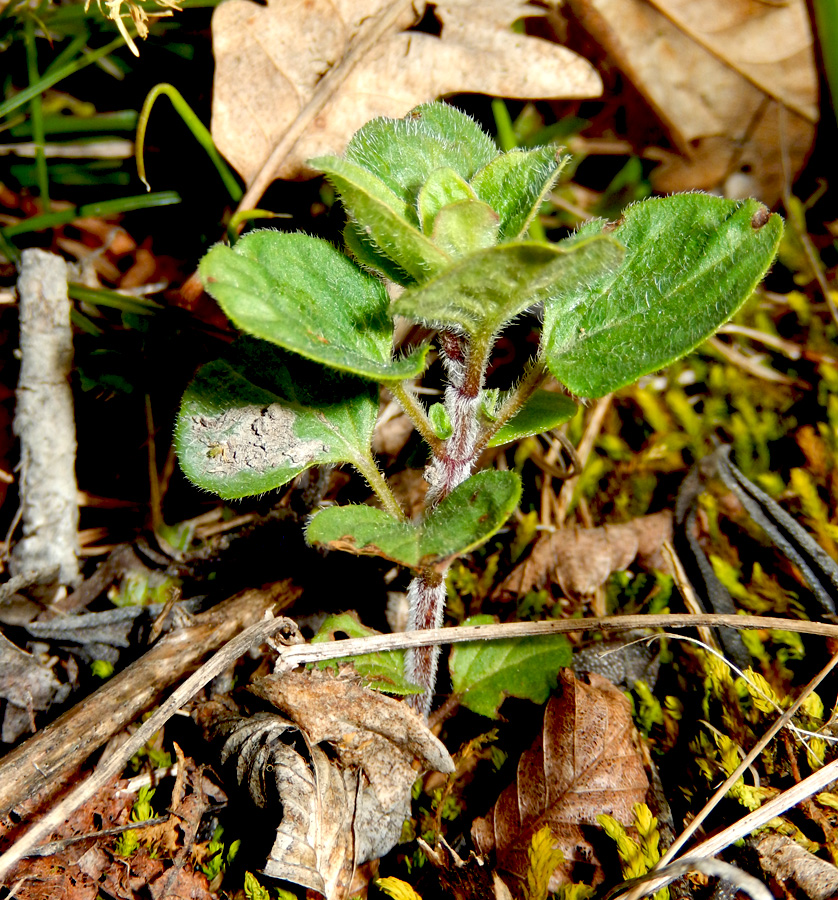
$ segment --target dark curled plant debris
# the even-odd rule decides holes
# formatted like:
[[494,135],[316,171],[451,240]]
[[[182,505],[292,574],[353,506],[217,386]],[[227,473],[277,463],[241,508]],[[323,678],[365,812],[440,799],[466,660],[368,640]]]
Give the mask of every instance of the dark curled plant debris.
[[399,840],[404,822],[409,814],[411,790],[416,777],[412,764],[417,759],[423,768],[450,774],[455,766],[446,750],[407,705],[364,687],[350,670],[336,678],[327,672],[311,671],[258,678],[248,689],[284,713],[260,712],[248,717],[232,714],[227,706],[210,701],[196,713],[209,738],[220,746],[221,761],[233,765],[239,784],[248,791],[255,805],[275,809],[278,818],[276,838],[263,871],[270,876],[312,889],[329,899],[347,897],[356,865],[384,856]]

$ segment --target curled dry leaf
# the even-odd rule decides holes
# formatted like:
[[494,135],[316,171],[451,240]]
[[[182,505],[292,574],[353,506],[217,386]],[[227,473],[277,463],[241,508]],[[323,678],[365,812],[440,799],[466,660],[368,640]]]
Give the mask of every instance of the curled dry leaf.
[[[668,155],[652,176],[656,189],[662,192],[722,187],[730,176],[744,174],[742,195],[755,194],[768,205],[774,205],[784,184],[801,168],[812,143],[817,115],[817,80],[811,31],[805,0],[778,3],[747,0],[569,0],[580,21],[660,115],[682,156]],[[734,196],[740,196],[734,178],[726,186]],[[783,172],[784,159],[788,160],[790,171]]]
[[574,528],[561,529],[539,538],[528,558],[514,569],[498,588],[498,593],[510,593],[522,596],[531,590],[540,588],[551,578],[567,595],[588,595],[606,582],[612,573],[626,569],[636,558],[640,565],[649,568],[665,569],[666,565],[661,553],[663,542],[672,540],[672,514],[668,511],[663,511],[614,526],[604,526],[592,529]]
[[[597,826],[597,816],[606,813],[627,826],[633,821],[633,805],[645,800],[648,785],[626,697],[602,676],[590,675],[589,684],[576,680],[570,670],[563,670],[559,684],[561,693],[547,702],[542,733],[519,760],[516,782],[505,789],[487,818],[475,820],[471,833],[480,853],[495,852],[498,869],[525,880],[529,866],[528,851],[534,834],[547,824],[565,859],[550,879],[549,890],[554,891],[562,884],[578,880],[595,886],[603,877],[593,847],[586,833],[587,826]],[[583,875],[577,868],[582,863],[589,868]]]
[[[406,30],[418,19],[412,5],[405,5],[405,14],[348,73],[273,177],[288,179],[313,175],[304,162],[317,155],[342,153],[350,136],[372,118],[383,115],[400,118],[419,104],[453,92],[475,92],[508,97],[533,98],[598,96],[602,89],[599,77],[589,63],[570,51],[543,39],[513,33],[509,26],[519,18],[545,16],[545,10],[517,0],[485,0],[477,6],[466,0],[450,0],[434,5],[434,15],[442,24],[440,36]],[[359,35],[392,6],[392,0],[312,0],[302,3],[269,0],[265,7],[245,0],[230,0],[220,5],[213,15],[213,36],[216,67],[213,95],[212,132],[217,146],[250,184],[276,145],[307,104],[325,73],[335,69],[355,49]],[[421,17],[423,4],[415,4]]]
[[238,779],[258,806],[281,805],[282,817],[264,873],[305,887],[331,899],[346,896],[355,866],[385,854],[396,844],[409,809],[411,788],[416,776],[412,763],[415,758],[426,768],[449,772],[455,767],[449,754],[414,712],[400,702],[366,688],[352,675],[333,676],[318,670],[259,678],[251,687],[252,692],[279,708],[287,717],[265,712],[246,718],[221,711],[208,713],[210,735],[223,739],[222,760],[235,759]]

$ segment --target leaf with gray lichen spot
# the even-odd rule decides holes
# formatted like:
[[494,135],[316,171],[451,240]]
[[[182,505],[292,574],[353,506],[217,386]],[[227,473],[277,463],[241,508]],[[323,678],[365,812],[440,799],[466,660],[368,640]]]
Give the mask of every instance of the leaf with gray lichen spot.
[[185,393],[176,426],[175,445],[182,469],[192,482],[229,500],[279,488],[311,465],[367,461],[378,409],[377,388],[369,382],[346,376],[272,349],[261,350],[263,363],[270,360],[258,378],[258,358],[238,368],[221,359],[203,366]]

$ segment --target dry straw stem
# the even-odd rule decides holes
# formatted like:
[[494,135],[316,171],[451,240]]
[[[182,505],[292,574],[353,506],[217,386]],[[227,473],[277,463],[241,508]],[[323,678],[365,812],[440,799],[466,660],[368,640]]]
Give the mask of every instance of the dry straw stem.
[[263,620],[245,629],[173,692],[119,749],[96,769],[88,778],[79,784],[0,856],[0,884],[4,883],[12,867],[22,858],[28,855],[58,829],[63,822],[121,772],[127,761],[145,745],[183,705],[187,703],[207,684],[241,656],[284,630],[289,636],[289,640],[302,640],[295,624],[289,619],[280,617]]
[[[706,614],[640,615],[446,628],[308,645],[302,643],[296,625],[287,618],[270,618],[249,627],[231,641],[171,694],[117,752],[36,823],[0,857],[0,884],[13,866],[42,843],[77,809],[122,771],[125,764],[173,715],[208,683],[244,654],[284,631],[286,646],[280,647],[276,673],[307,663],[411,647],[595,630],[622,631],[640,628],[691,628],[703,625],[744,629],[775,629],[838,638],[838,625],[772,617]],[[757,811],[771,818],[815,792],[838,776],[837,760]],[[701,845],[693,856],[718,852],[715,843],[723,834]],[[755,816],[751,813],[737,825],[753,831]],[[785,807],[780,801],[788,798]]]

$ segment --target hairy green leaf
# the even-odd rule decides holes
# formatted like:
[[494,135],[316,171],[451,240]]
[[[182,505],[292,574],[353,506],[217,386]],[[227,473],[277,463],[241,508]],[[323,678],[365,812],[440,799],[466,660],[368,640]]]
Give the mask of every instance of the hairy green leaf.
[[397,284],[405,286],[415,284],[416,280],[406,272],[385,254],[381,252],[377,246],[358,224],[350,221],[344,228],[343,237],[346,250],[362,269],[376,272],[385,278]]
[[379,179],[357,164],[344,158],[330,156],[309,159],[309,165],[325,173],[338,192],[343,204],[355,222],[361,226],[365,235],[377,248],[417,281],[425,280],[450,265],[450,258],[420,231],[415,210],[406,204]]
[[478,196],[498,213],[500,219],[499,242],[507,242],[523,237],[549,191],[554,185],[570,156],[560,156],[554,144],[531,150],[513,150],[497,157],[475,175],[470,184]]
[[465,182],[500,153],[494,143],[470,117],[452,107],[442,103],[430,103],[417,107],[402,119],[377,118],[364,125],[351,139],[346,149],[345,158],[364,168],[377,177],[410,208],[415,209],[419,192],[434,171],[443,167],[453,169]]
[[199,273],[208,292],[215,298],[232,321],[245,332],[323,364],[382,382],[400,380],[417,375],[423,369],[426,347],[403,359],[391,359],[393,327],[386,290],[378,279],[360,270],[351,260],[327,242],[304,235],[263,230],[244,236],[233,249],[218,244],[200,262]]
[[383,557],[413,568],[443,564],[478,547],[499,530],[513,512],[520,498],[520,478],[513,472],[485,471],[473,476],[459,486],[417,525],[397,521],[384,511],[366,506],[330,507],[313,515],[307,529],[307,538],[310,542],[329,544],[339,549]]
[[488,443],[489,447],[500,446],[507,443],[546,432],[569,420],[576,412],[577,406],[568,396],[552,391],[540,390],[535,392],[520,411],[496,432]]
[[603,270],[614,269],[622,259],[623,247],[608,236],[598,235],[567,248],[532,241],[501,245],[473,253],[430,281],[407,290],[392,306],[395,313],[424,323],[447,328],[462,328],[474,338],[486,341],[509,321],[529,307],[576,286],[586,284]]
[[620,268],[600,271],[587,281],[577,283],[545,303],[543,350],[547,365],[558,380],[580,396],[599,397],[656,370],[694,349],[737,311],[763,277],[775,255],[783,230],[782,219],[754,200],[729,200],[701,194],[687,194],[649,200],[630,206],[615,229],[600,222],[585,225],[571,242],[607,230],[628,249]]
[[[449,666],[454,692],[468,709],[491,718],[497,718],[500,705],[506,696],[527,699],[539,704],[545,702],[551,690],[556,687],[558,670],[571,664],[572,654],[569,642],[563,634],[493,641],[454,644],[449,659]],[[477,615],[466,620],[463,625],[480,625],[493,623],[497,619],[488,615]]]
[[428,410],[428,417],[432,427],[436,436],[442,440],[449,438],[453,432],[451,421],[444,404],[440,403],[433,403]]
[[450,167],[441,167],[431,172],[427,180],[422,186],[418,196],[417,205],[420,224],[424,233],[429,235],[432,231],[434,220],[441,209],[449,204],[464,200],[478,200],[475,192],[461,176]]
[[[350,663],[370,688],[399,696],[420,693],[422,689],[408,682],[404,676],[404,650],[395,650],[342,658],[317,663],[317,667],[321,669],[335,668],[341,663]],[[380,633],[361,624],[353,615],[343,613],[327,617],[311,641],[312,644],[334,641],[337,633],[344,633],[350,638],[361,638],[373,636]]]
[[434,242],[454,260],[495,245],[498,232],[498,216],[487,204],[474,200],[465,200],[447,205],[441,209],[434,220],[433,233]]
[[258,384],[246,365],[241,372],[222,359],[203,366],[184,394],[175,432],[175,445],[182,470],[193,483],[228,499],[263,493],[285,484],[308,467],[319,464],[368,461],[378,408],[378,389],[369,382],[347,376],[283,353],[284,362],[269,367],[271,387],[264,387],[264,376]]

